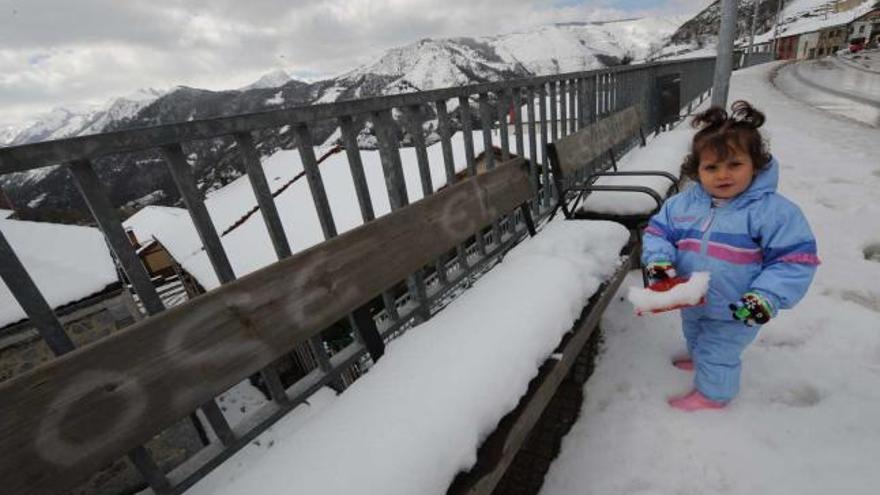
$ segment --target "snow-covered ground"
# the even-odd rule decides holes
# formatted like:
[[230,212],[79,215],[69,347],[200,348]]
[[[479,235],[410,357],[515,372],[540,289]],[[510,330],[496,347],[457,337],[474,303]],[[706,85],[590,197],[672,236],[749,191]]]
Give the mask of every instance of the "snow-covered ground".
[[[616,298],[603,317],[605,344],[595,372],[585,387],[586,396],[580,418],[564,441],[562,451],[546,479],[542,494],[670,494],[674,493],[875,494],[880,483],[880,385],[880,261],[872,253],[880,252],[880,137],[877,130],[828,115],[780,93],[767,79],[776,64],[766,64],[734,73],[730,99],[746,98],[767,114],[767,124],[763,130],[781,164],[780,192],[800,205],[812,225],[823,261],[811,290],[796,309],[784,312],[765,327],[744,355],[742,391],[726,410],[686,414],[668,408],[667,397],[689,391],[693,376],[672,366],[669,358],[684,350],[678,314],[636,317],[629,302]],[[622,290],[641,283],[635,272]]]
[[798,61],[781,68],[774,82],[786,94],[813,106],[837,114],[880,128],[880,71],[870,69],[869,63],[875,58],[880,59],[880,49],[862,52],[857,62],[846,57],[835,56],[811,60]]

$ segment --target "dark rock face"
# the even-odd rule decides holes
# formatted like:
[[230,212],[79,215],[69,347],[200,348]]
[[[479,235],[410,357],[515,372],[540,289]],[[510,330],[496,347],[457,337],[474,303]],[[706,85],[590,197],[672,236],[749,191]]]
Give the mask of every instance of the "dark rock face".
[[[671,37],[668,45],[694,44],[697,48],[716,42],[720,26],[720,1],[715,1],[696,16],[682,25]],[[764,33],[773,27],[778,4],[782,0],[760,0],[756,29],[756,34]],[[754,2],[749,0],[743,1],[738,1],[737,14],[736,38],[749,36]]]

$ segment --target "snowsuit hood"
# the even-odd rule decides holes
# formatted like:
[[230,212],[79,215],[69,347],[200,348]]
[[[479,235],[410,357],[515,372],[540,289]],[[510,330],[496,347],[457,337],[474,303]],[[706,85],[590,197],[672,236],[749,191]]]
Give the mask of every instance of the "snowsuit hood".
[[746,190],[722,207],[713,207],[711,198],[701,185],[696,184],[666,201],[660,211],[650,221],[644,233],[642,259],[645,264],[656,261],[671,261],[685,278],[695,271],[708,271],[711,275],[706,306],[682,310],[683,318],[733,319],[728,306],[749,291],[760,293],[771,303],[774,312],[791,307],[802,298],[809,286],[819,263],[815,239],[805,218],[798,207],[777,193],[780,167],[776,159],[772,157],[768,168],[758,173]]

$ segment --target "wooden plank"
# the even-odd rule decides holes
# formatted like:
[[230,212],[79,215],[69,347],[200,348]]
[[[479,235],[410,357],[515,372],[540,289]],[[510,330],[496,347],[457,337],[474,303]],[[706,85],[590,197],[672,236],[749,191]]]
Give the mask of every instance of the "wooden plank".
[[577,170],[618,144],[637,134],[641,124],[641,114],[635,105],[610,115],[596,123],[588,126],[575,133],[558,140],[555,144],[560,166],[566,177],[573,176]]
[[121,454],[148,440],[156,433],[335,322],[530,198],[531,189],[524,160],[520,158],[443,190],[409,206],[227,284],[207,294],[152,317],[0,385],[0,450],[16,454],[0,456],[0,479],[4,479],[4,493],[61,493]]
[[585,308],[581,316],[555,353],[561,353],[563,357],[548,359],[530,384],[528,391],[521,399],[517,407],[501,420],[498,427],[484,442],[479,449],[477,463],[469,472],[458,476],[447,491],[448,495],[490,495],[521,448],[592,333],[597,326],[602,315],[632,266],[633,258],[628,256],[622,265],[607,283],[603,285]]

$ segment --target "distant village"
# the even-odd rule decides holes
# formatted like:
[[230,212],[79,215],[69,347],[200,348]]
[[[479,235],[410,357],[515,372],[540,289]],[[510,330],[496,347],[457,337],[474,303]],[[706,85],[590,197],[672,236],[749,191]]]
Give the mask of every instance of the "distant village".
[[792,24],[790,29],[778,32],[778,38],[772,30],[755,38],[755,48],[758,53],[772,53],[775,45],[775,60],[810,59],[832,55],[842,50],[854,53],[867,48],[874,48],[880,46],[880,2],[876,3],[868,12],[858,8],[864,4],[864,0],[840,0],[822,14]]

